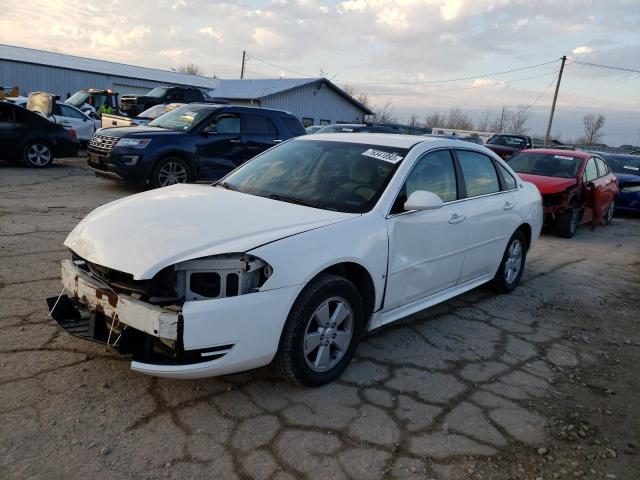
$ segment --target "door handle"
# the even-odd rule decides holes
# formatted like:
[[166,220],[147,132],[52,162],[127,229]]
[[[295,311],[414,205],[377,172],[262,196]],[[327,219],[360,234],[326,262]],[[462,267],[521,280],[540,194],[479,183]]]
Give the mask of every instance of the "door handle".
[[504,206],[503,207],[504,210],[509,210],[513,208],[514,206],[515,205],[511,202],[505,202]]
[[459,215],[455,213],[450,217],[449,222],[451,224],[456,224],[461,222],[465,220],[466,217],[463,215]]
[[229,142],[232,143],[239,143],[242,141],[239,139],[230,139]]

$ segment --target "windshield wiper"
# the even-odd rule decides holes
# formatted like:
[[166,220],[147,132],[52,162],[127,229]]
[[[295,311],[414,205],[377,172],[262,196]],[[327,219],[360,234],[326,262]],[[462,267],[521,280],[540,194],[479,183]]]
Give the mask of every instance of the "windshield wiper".
[[318,208],[316,205],[309,203],[297,198],[283,195],[275,194],[271,194],[267,197],[276,200],[300,205],[314,208]]
[[223,188],[234,191],[238,191],[238,188],[232,185],[227,182],[217,182],[213,185],[218,186],[223,187]]

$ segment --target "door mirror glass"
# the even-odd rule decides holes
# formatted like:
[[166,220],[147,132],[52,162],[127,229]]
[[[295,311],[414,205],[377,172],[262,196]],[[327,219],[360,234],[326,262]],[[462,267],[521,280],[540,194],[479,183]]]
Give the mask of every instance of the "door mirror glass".
[[418,211],[425,210],[432,210],[440,208],[443,206],[443,201],[439,196],[432,192],[421,190],[415,190],[409,197],[405,203],[403,208],[407,211],[418,210]]

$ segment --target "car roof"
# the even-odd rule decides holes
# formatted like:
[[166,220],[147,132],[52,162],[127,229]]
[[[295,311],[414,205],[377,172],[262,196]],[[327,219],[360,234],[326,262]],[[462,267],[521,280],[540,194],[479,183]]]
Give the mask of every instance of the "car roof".
[[561,155],[566,157],[570,157],[582,159],[585,159],[591,156],[596,155],[592,152],[587,152],[575,150],[553,149],[536,148],[534,149],[528,149],[522,150],[522,152],[531,153],[536,153],[550,155]]
[[443,142],[442,138],[432,138],[413,135],[372,133],[315,133],[311,136],[306,136],[296,137],[296,140],[307,141],[323,140],[328,141],[337,141],[351,143],[356,143],[409,149],[420,143],[433,142]]

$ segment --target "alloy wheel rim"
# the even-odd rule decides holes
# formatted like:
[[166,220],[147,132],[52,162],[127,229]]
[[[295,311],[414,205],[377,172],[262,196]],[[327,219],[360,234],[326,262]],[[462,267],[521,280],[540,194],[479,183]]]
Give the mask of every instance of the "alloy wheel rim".
[[164,164],[160,169],[158,173],[159,184],[164,187],[180,183],[186,183],[187,179],[187,169],[179,162],[170,161]]
[[516,279],[522,267],[522,243],[518,240],[514,240],[509,247],[506,261],[505,266],[505,278],[508,284],[512,284]]
[[50,161],[51,157],[51,153],[48,147],[44,145],[38,144],[32,144],[27,153],[28,158],[30,163],[37,166],[42,166],[47,165]]
[[340,297],[333,297],[326,300],[319,305],[310,317],[307,323],[304,336],[303,353],[307,366],[315,372],[325,372],[333,368],[342,360],[350,345],[353,337],[354,317],[353,312],[348,301]]

